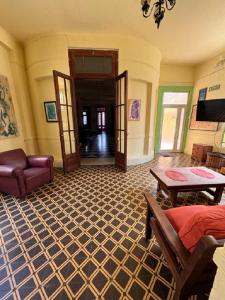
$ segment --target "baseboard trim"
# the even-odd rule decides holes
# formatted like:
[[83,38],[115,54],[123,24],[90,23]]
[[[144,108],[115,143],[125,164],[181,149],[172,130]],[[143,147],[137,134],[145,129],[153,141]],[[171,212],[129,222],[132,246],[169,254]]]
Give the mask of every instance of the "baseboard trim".
[[[133,166],[146,163],[150,161],[154,158],[154,153],[151,153],[153,154],[143,156],[138,158],[132,158],[128,159],[127,165],[129,166]],[[62,168],[63,166],[62,161],[58,160],[55,160],[54,163],[54,167],[58,168]],[[99,164],[102,165],[102,164],[103,163]]]
[[54,163],[54,167],[59,168],[63,168],[63,164],[62,161],[58,160],[55,160]]
[[140,157],[141,158],[134,158],[128,159],[128,166],[130,166],[142,164],[146,163],[150,161],[154,158],[154,154],[152,152],[152,154]]

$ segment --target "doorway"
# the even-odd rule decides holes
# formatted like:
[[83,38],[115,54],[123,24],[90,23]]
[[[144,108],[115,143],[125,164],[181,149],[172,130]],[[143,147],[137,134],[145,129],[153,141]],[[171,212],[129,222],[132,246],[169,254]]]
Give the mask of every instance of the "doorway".
[[69,49],[70,72],[75,81],[75,94],[77,106],[78,132],[80,143],[80,153],[81,159],[86,158],[99,159],[104,158],[105,160],[114,164],[115,150],[115,114],[114,110],[116,102],[116,94],[115,79],[118,74],[118,50],[80,49]]
[[115,115],[114,111],[115,103],[115,86],[114,81],[110,79],[106,80],[100,79],[77,79],[75,82],[75,90],[77,105],[78,129],[80,145],[80,154],[81,158],[87,158],[96,159],[104,158],[104,161],[110,163],[114,164],[115,150]]
[[191,96],[192,88],[190,87],[160,87],[158,109],[157,119],[156,136],[155,153],[168,152],[183,152],[186,138],[188,122],[188,118],[190,111]]
[[[80,167],[80,156],[83,144],[84,153],[92,153],[89,149],[95,148],[95,156],[98,149],[97,154],[102,155],[114,155],[115,161],[115,165],[126,173],[127,167],[127,114],[128,82],[128,73],[126,70],[118,76],[118,51],[114,50],[110,51],[106,50],[83,50],[69,49],[69,55],[70,75],[65,74],[57,70],[53,70],[53,77],[55,89],[57,111],[63,167],[65,173],[73,171]],[[92,129],[95,128],[96,132],[93,134]]]

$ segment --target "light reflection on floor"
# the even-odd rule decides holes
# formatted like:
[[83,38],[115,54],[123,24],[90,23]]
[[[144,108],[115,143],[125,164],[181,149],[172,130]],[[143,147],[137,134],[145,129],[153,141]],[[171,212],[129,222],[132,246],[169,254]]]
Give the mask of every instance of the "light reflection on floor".
[[83,135],[80,139],[81,141],[80,153],[82,158],[112,158],[114,155],[114,140],[112,136],[110,134],[103,131],[103,132],[95,134],[94,133],[90,134]]

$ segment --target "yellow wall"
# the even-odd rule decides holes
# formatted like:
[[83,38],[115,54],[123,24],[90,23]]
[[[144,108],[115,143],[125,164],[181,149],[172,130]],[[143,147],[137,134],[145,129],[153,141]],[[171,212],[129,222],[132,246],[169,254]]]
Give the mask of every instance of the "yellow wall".
[[[225,57],[225,52],[224,54],[213,58],[201,64],[196,67],[195,76],[195,83],[194,87],[192,105],[196,104],[198,100],[199,92],[200,89],[216,85],[216,84],[220,84],[221,88],[218,90],[210,92],[207,92],[207,96],[206,99],[214,99],[225,98],[225,67],[216,67],[216,65],[221,58],[221,57]],[[220,123],[218,132],[202,131],[190,130],[188,131],[187,140],[185,151],[186,153],[191,154],[192,148],[193,143],[201,143],[210,145],[214,146],[215,151],[225,152],[224,148],[220,148],[220,144],[224,127],[224,123]]]
[[221,247],[218,247],[215,252],[213,258],[213,260],[217,266],[217,272],[214,281],[212,289],[210,293],[210,295],[209,300],[214,300],[223,299],[224,297],[224,292],[225,272],[225,246]]
[[136,122],[129,122],[128,127],[128,164],[134,164],[150,160],[153,156],[155,114],[157,101],[156,96],[159,78],[161,54],[157,49],[145,41],[129,37],[87,34],[86,35],[72,34],[56,34],[50,35],[40,36],[30,40],[26,43],[25,50],[28,74],[30,82],[33,108],[35,112],[35,119],[37,131],[37,137],[40,153],[50,153],[55,156],[56,161],[60,163],[61,159],[58,129],[58,124],[47,123],[45,119],[43,104],[44,101],[55,99],[52,75],[53,69],[69,74],[68,55],[68,49],[73,47],[84,48],[119,49],[119,73],[128,70],[129,76],[129,81],[128,94],[129,98],[141,99],[141,120]]
[[172,64],[161,64],[160,71],[160,85],[163,86],[167,85],[178,86],[192,86],[194,81],[194,66],[190,65]]
[[17,137],[13,137],[0,139],[0,152],[17,148],[22,148],[28,153],[37,153],[37,149],[35,137],[35,133],[32,113],[25,69],[23,53],[23,50],[20,46],[4,29],[0,27],[0,74],[6,76],[9,81],[9,85],[12,97],[16,118],[19,134]]

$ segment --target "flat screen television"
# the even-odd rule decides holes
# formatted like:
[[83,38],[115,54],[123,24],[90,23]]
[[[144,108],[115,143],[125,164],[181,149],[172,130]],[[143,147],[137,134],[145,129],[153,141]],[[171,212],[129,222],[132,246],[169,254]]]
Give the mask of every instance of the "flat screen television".
[[197,109],[196,121],[200,121],[219,122],[225,122],[225,99],[217,99],[213,100],[209,100],[199,101],[198,100]]

